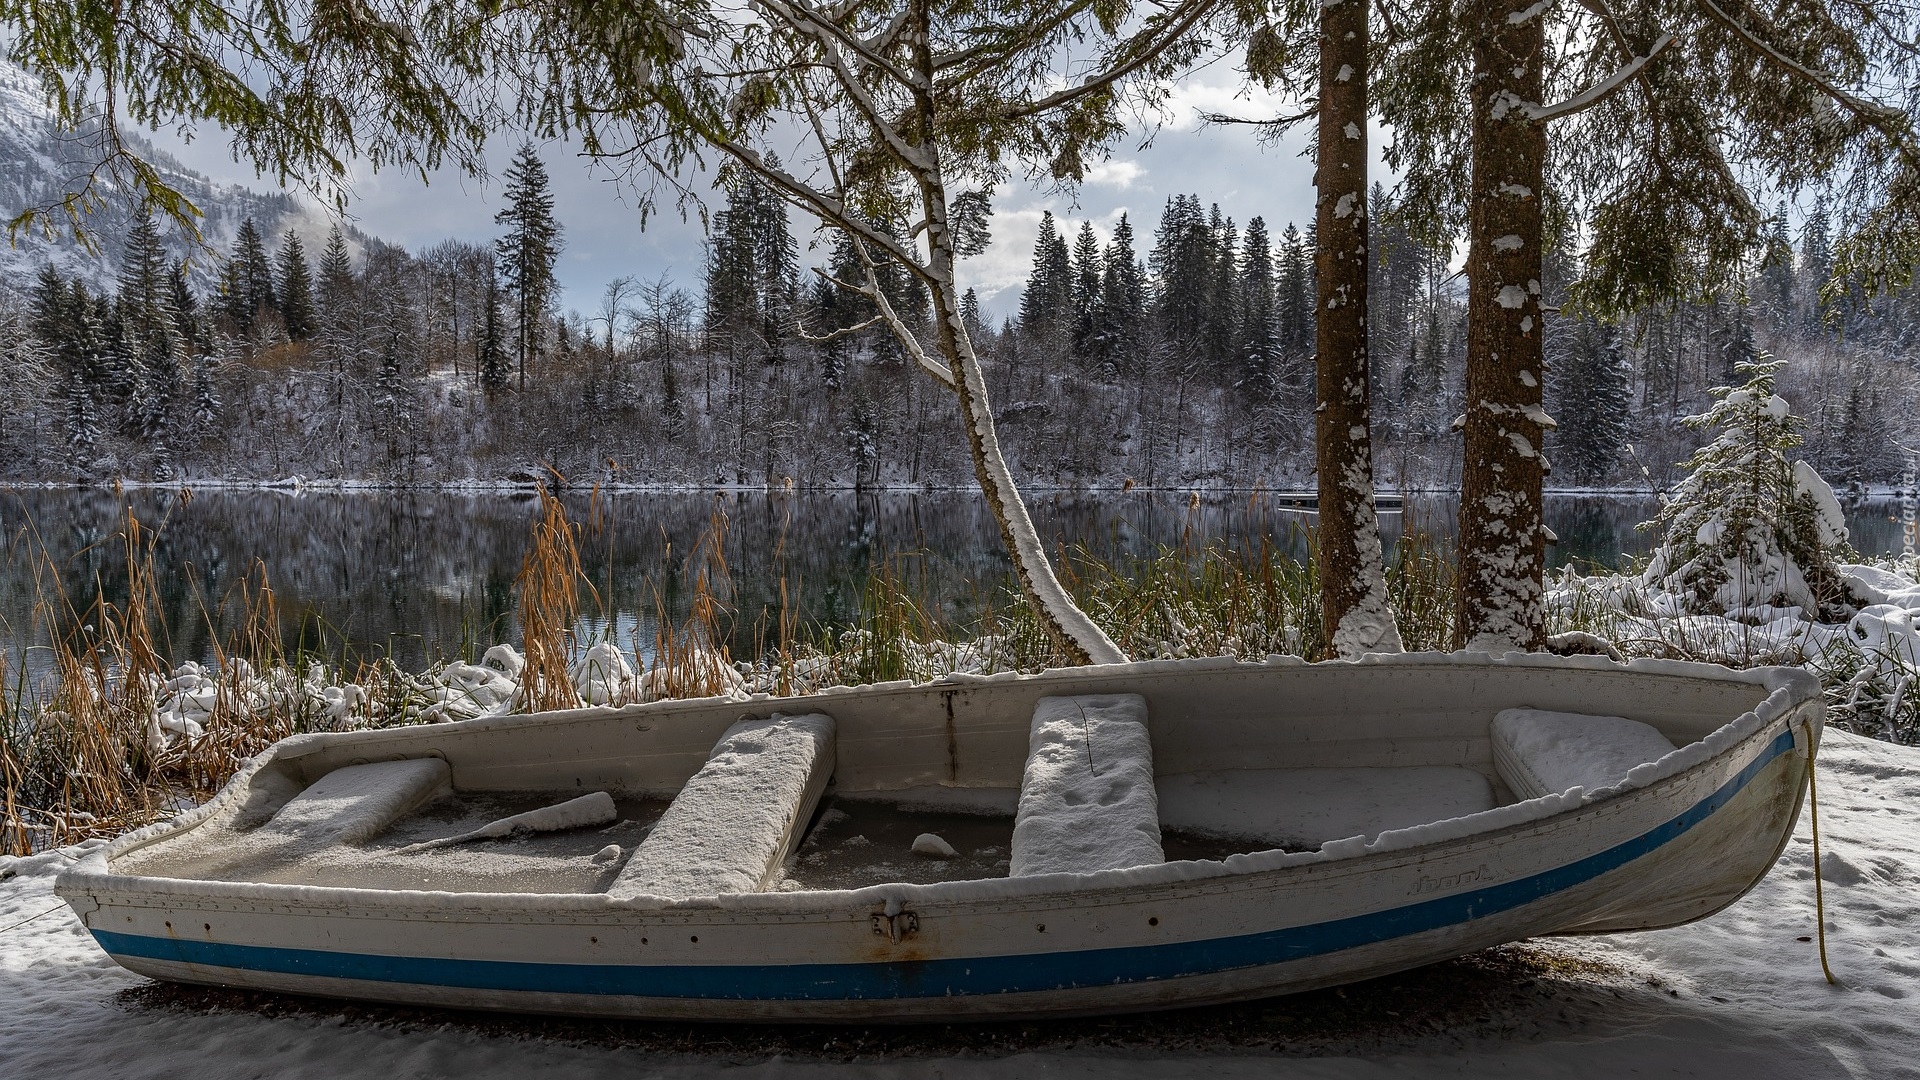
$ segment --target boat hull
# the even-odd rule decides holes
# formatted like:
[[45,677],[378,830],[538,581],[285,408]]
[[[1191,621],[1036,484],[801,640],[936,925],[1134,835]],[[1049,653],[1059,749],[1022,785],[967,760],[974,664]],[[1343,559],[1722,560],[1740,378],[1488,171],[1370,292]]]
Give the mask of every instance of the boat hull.
[[1799,694],[1682,770],[1610,797],[1510,808],[1480,829],[1455,828],[1295,856],[1272,853],[1093,875],[873,888],[839,893],[759,894],[675,904],[626,903],[605,897],[413,893],[174,880],[75,871],[60,886],[105,950],[127,969],[170,981],[444,1007],[695,1020],[808,1021],[920,1021],[1135,1011],[1255,998],[1366,979],[1531,936],[1658,928],[1704,917],[1734,901],[1764,875],[1789,837],[1806,785],[1808,743],[1818,736],[1818,695]]

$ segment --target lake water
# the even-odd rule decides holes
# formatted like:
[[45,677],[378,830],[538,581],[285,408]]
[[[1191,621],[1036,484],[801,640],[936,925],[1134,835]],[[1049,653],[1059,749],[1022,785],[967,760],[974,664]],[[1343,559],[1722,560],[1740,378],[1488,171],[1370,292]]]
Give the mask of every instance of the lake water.
[[[38,566],[56,566],[75,607],[83,611],[100,594],[117,603],[126,593],[125,516],[128,510],[157,536],[154,553],[167,653],[176,659],[208,658],[234,622],[218,600],[258,564],[265,567],[286,641],[366,657],[388,653],[405,667],[519,638],[512,616],[514,585],[538,503],[531,494],[198,492],[0,491],[0,651],[16,669],[31,641],[34,604],[46,596]],[[971,493],[895,494],[624,494],[566,497],[569,514],[581,526],[583,567],[600,595],[587,609],[612,618],[620,642],[652,641],[651,611],[684,613],[701,560],[688,557],[719,521],[727,575],[719,594],[732,612],[734,655],[749,656],[785,595],[806,625],[843,628],[855,617],[869,571],[888,560],[954,621],[975,619],[985,604],[1004,605],[1009,572],[991,517]],[[1031,511],[1043,536],[1131,554],[1214,538],[1236,543],[1270,541],[1301,555],[1311,517],[1256,496],[1214,497],[1193,508],[1184,494],[1134,492],[1033,496]],[[1633,527],[1657,511],[1649,497],[1552,496],[1546,521],[1559,537],[1550,561],[1605,565],[1645,551],[1651,538]],[[1458,503],[1445,496],[1416,496],[1381,520],[1389,543],[1407,529],[1450,535]],[[1900,542],[1897,505],[1883,499],[1851,506],[1848,519],[1856,545],[1868,552],[1895,552]]]

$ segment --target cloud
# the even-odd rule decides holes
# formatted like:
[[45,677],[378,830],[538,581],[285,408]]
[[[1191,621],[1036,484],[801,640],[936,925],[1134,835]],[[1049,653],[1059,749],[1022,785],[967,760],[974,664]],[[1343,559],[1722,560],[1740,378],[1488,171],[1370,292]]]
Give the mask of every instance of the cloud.
[[1144,170],[1137,162],[1124,160],[1109,160],[1096,163],[1087,169],[1085,183],[1089,186],[1111,187],[1122,190],[1131,188],[1136,180],[1143,176]]

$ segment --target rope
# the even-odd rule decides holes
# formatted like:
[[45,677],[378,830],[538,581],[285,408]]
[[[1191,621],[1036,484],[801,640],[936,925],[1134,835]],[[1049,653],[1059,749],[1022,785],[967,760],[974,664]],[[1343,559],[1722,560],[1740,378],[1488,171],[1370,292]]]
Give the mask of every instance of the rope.
[[0,934],[5,934],[28,924],[36,920],[61,909],[67,905],[63,904],[58,904],[30,917],[0,929]]
[[1816,930],[1821,967],[1827,982],[1831,985],[1839,984],[1829,965],[1826,938],[1826,921],[1821,867],[1816,770],[1817,741],[1814,737],[1810,724],[1804,724],[1803,729],[1808,741],[1808,774],[1810,822],[1812,835],[1816,902]]

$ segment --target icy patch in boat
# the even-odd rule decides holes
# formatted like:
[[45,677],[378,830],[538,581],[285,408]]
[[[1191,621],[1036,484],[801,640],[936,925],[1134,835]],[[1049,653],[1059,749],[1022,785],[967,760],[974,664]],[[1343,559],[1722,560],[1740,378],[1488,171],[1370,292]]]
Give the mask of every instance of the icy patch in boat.
[[862,791],[840,791],[837,796],[837,805],[843,806],[854,801],[872,802],[907,811],[1013,817],[1017,813],[1020,792],[1014,788],[969,787],[925,785],[894,789]]
[[562,802],[495,820],[477,829],[413,845],[400,850],[410,853],[441,847],[492,839],[511,838],[518,834],[562,831],[611,824],[619,818],[613,799],[606,791],[599,791]]
[[[822,812],[773,887],[777,891],[811,891],[860,888],[872,885],[899,883],[925,884],[1007,876],[1014,825],[1013,815],[910,808],[865,796],[833,799]],[[936,834],[955,850],[954,858],[930,858],[914,853],[915,840],[923,834]]]
[[1278,849],[1314,851],[1327,841],[1380,833],[1464,816],[1493,808],[1496,803],[1490,782],[1484,774],[1466,767],[1256,769],[1201,772],[1160,777],[1157,782],[1161,827],[1197,837],[1238,842],[1237,851]]

